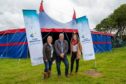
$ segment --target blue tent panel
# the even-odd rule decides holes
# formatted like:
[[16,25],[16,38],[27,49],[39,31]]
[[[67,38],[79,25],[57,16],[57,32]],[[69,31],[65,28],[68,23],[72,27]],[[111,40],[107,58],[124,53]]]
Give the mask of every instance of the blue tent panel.
[[92,34],[92,38],[94,43],[94,47],[95,53],[103,52],[107,51],[111,51],[112,50],[111,37],[112,36],[104,35],[96,34]]
[[28,47],[26,43],[27,43],[26,36],[25,32],[20,32],[12,34],[0,35],[0,58],[26,58],[28,53]]

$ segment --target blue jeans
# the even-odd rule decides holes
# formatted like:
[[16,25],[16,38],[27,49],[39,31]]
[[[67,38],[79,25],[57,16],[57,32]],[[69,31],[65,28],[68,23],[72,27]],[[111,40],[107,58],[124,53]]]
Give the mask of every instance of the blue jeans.
[[52,63],[52,61],[50,60],[48,61],[44,61],[45,67],[44,72],[46,72],[51,71]]
[[69,63],[67,57],[66,56],[63,58],[62,58],[58,56],[56,58],[56,64],[58,75],[59,77],[61,75],[60,64],[61,66],[61,61],[64,63],[65,67],[65,75],[68,76],[69,67]]

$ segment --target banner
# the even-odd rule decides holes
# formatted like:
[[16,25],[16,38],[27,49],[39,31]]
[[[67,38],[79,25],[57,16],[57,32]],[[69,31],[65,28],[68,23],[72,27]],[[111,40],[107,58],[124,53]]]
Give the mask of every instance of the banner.
[[28,44],[30,54],[31,62],[33,66],[36,65],[42,64],[43,62],[43,52],[42,54],[43,49],[42,38],[40,27],[38,16],[38,13],[37,15],[36,10],[23,10],[24,21],[25,23],[26,33]]
[[83,18],[77,19],[77,24],[78,28],[77,26],[78,29],[80,40],[82,47],[83,59],[86,60],[90,60],[95,59],[95,52],[94,51],[92,38],[91,33],[88,22],[88,19],[85,17],[81,17]]

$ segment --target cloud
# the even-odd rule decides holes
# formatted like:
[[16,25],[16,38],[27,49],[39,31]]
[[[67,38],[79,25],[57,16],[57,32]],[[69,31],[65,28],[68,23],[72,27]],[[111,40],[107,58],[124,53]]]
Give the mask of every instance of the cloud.
[[122,4],[126,3],[126,0],[70,0],[73,1],[75,5],[83,8],[83,11],[85,11],[84,14],[85,15],[88,17],[90,25],[91,28],[95,28],[96,24],[100,23],[101,20],[105,18],[109,15],[118,7]]
[[[126,3],[126,0],[44,0],[44,7],[45,11],[48,15],[56,20],[64,23],[70,21],[72,18],[73,12],[73,8],[75,9],[77,13],[77,17],[80,17],[86,15],[88,17],[90,25],[91,28],[95,28],[96,24],[97,24],[103,19],[113,12],[114,10],[115,9],[120,6],[120,4]],[[23,28],[24,26],[23,16],[22,13],[22,9],[34,9],[38,11],[40,3],[41,0],[0,0],[0,31],[3,30],[17,28]]]
[[0,0],[0,31],[10,29],[19,28],[23,28],[24,26],[23,16],[22,13],[22,9],[33,9],[38,10],[40,2],[40,0],[36,1],[37,0],[12,0],[14,1],[10,0]]

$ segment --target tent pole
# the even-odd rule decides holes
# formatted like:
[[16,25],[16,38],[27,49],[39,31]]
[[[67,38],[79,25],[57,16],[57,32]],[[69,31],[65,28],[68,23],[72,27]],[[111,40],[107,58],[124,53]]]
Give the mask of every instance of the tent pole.
[[[7,45],[6,57],[7,57],[8,51],[8,47]],[[8,38],[8,33],[7,36],[7,43],[9,43]]]
[[29,49],[27,44],[27,59],[28,57],[29,53]]
[[70,40],[66,32],[64,32],[66,36],[70,43]]
[[94,69],[97,70],[97,63],[95,58],[94,63]]
[[51,33],[49,32],[50,33],[46,34],[47,35],[42,38],[43,39],[44,39]]

